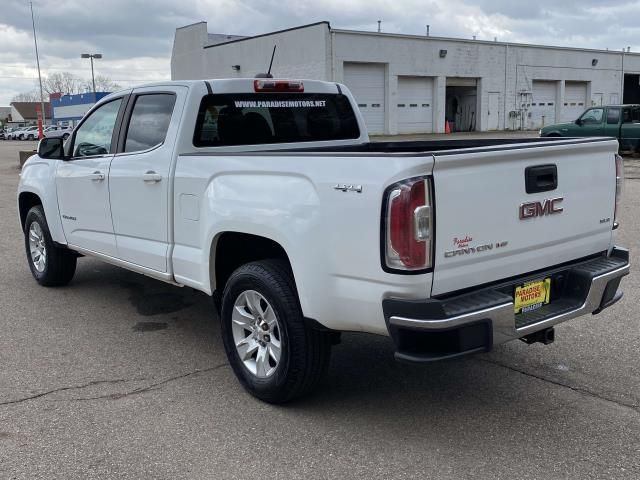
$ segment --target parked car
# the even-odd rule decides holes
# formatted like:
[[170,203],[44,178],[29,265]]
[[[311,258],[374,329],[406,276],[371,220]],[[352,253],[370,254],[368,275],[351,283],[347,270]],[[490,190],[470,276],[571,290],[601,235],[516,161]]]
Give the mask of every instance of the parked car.
[[629,151],[640,152],[640,105],[631,104],[627,105],[620,105],[598,106],[587,109],[578,119],[573,122],[550,125],[540,129],[540,137],[591,137],[604,136],[613,137],[618,140],[621,151]]
[[6,129],[5,138],[8,140],[12,140],[16,139],[14,137],[17,131],[25,127],[9,127]]
[[331,349],[345,330],[390,336],[398,361],[430,362],[488,350],[509,340],[552,343],[556,324],[585,314],[598,313],[621,299],[620,281],[629,271],[629,252],[614,243],[624,169],[614,139],[551,139],[370,142],[362,115],[346,85],[311,80],[231,79],[166,82],[111,94],[92,107],[64,145],[61,138],[44,138],[21,172],[17,198],[28,264],[35,281],[44,286],[65,285],[72,280],[81,253],[166,282],[191,287],[213,296],[220,310],[221,334],[230,365],[242,385],[255,397],[278,404],[311,392],[327,370]]
[[69,137],[73,130],[71,127],[62,126],[58,126],[54,129],[48,130],[44,132],[44,136],[50,138],[62,138],[65,142]]
[[9,139],[13,140],[17,140],[18,139],[18,135],[27,128],[29,128],[26,126],[20,126],[22,127],[17,127],[13,129],[10,135]]
[[28,126],[16,131],[13,135],[13,139],[22,140],[33,140],[38,138],[38,126]]

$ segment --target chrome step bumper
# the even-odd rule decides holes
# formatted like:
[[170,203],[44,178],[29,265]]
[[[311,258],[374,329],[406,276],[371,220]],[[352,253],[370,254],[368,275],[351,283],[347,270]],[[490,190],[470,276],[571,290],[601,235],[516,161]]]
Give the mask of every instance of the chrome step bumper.
[[[602,256],[525,276],[505,283],[446,299],[432,299],[421,301],[412,301],[389,299],[382,301],[388,328],[397,348],[396,359],[421,362],[439,360],[482,351],[488,351],[495,345],[510,341],[588,313],[598,313],[622,298],[622,292],[618,290],[619,282],[630,270],[628,250],[615,247],[609,256]],[[514,301],[511,292],[514,287],[528,281],[551,276],[562,282],[562,295],[538,310],[518,315],[514,315]]]

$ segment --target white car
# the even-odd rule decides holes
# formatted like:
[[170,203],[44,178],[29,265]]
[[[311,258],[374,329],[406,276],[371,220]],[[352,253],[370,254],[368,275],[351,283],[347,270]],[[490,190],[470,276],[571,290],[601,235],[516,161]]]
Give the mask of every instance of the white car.
[[71,127],[61,126],[56,126],[49,130],[44,130],[44,136],[50,138],[62,138],[65,142],[69,137],[73,130]]
[[549,343],[554,339],[553,325],[579,316],[599,312],[621,299],[620,281],[629,271],[629,252],[614,245],[623,171],[615,138],[466,140],[370,143],[363,119],[351,94],[345,85],[311,80],[234,79],[166,82],[118,92],[101,99],[82,120],[64,146],[60,138],[44,138],[21,172],[17,199],[28,264],[35,281],[44,286],[65,285],[72,280],[80,253],[172,284],[191,287],[214,297],[220,308],[221,333],[229,362],[242,385],[255,397],[279,404],[311,392],[327,370],[331,348],[343,331],[372,333],[390,337],[397,359],[409,362],[428,362],[486,351],[509,340]]
[[34,140],[38,138],[38,126],[27,126],[29,127],[24,127],[12,133],[12,139],[23,140]]
[[15,134],[19,131],[25,128],[26,127],[9,127],[7,129],[5,138],[8,140],[15,140]]

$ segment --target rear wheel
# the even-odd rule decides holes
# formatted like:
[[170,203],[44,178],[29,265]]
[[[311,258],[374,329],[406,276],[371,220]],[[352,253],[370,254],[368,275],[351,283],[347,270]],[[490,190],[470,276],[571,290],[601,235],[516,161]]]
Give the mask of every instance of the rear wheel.
[[280,260],[265,260],[244,265],[231,274],[224,291],[222,301],[221,328],[225,350],[235,374],[247,391],[261,400],[272,403],[282,403],[302,397],[315,389],[326,373],[329,364],[331,344],[329,334],[311,328],[305,323],[299,304],[293,278],[287,263]]
[[25,247],[30,269],[32,274],[38,283],[44,286],[60,286],[68,284],[74,276],[77,260],[75,253],[67,249],[58,247],[54,244],[50,234],[42,206],[38,205],[30,209],[27,215],[25,223]]

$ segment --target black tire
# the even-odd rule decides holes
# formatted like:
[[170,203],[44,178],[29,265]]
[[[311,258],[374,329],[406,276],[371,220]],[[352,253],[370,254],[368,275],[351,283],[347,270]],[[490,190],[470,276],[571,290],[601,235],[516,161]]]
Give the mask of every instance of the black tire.
[[[288,264],[282,260],[270,259],[246,264],[237,269],[230,277],[225,287],[222,300],[221,329],[225,351],[236,376],[247,391],[259,399],[270,403],[279,404],[300,398],[312,392],[324,377],[328,369],[331,349],[330,337],[327,333],[312,328],[304,321],[299,302],[293,277]],[[256,291],[271,305],[277,318],[281,347],[280,359],[271,375],[265,378],[258,377],[245,366],[235,345],[232,328],[232,315],[235,303],[243,292],[250,290]]]
[[29,134],[27,138],[27,140],[34,140],[34,136],[33,134]]
[[[68,284],[72,279],[75,273],[77,260],[77,256],[73,251],[63,248],[57,247],[54,243],[51,237],[42,206],[38,205],[31,208],[27,215],[24,228],[25,247],[28,263],[32,274],[37,282],[43,286],[62,286]],[[34,223],[37,223],[42,233],[45,254],[44,267],[41,272],[36,267],[32,257],[29,238],[31,228]]]

